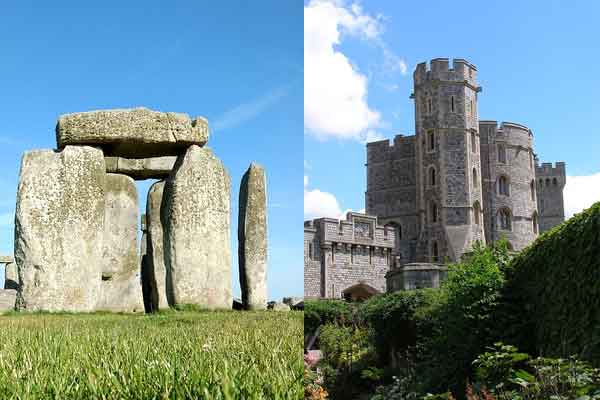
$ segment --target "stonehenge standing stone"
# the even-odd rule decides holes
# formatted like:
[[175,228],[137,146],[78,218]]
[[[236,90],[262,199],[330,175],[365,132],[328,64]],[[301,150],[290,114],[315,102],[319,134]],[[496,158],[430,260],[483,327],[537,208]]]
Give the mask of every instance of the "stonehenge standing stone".
[[138,253],[137,226],[139,212],[137,191],[134,180],[126,175],[114,174],[106,174],[104,235],[101,271],[102,276],[101,293],[97,306],[98,310],[126,312],[139,312],[144,310]]
[[39,310],[58,311],[93,311],[97,303],[101,280],[101,267],[104,230],[105,183],[106,173],[102,150],[86,146],[66,146],[62,151],[44,150],[26,152],[22,158],[15,219],[15,254],[20,284],[17,296],[17,308],[29,311]]
[[171,292],[174,305],[191,304],[210,309],[232,309],[230,243],[230,178],[221,161],[208,149],[193,145],[188,148],[186,155],[180,156],[171,174],[165,184],[161,214],[164,230],[164,247],[167,272],[167,291]]
[[193,144],[203,146],[208,140],[208,124],[205,118],[199,117],[192,121],[187,114],[169,112],[165,113],[154,111],[144,108],[134,108],[84,112],[64,115],[60,116],[56,128],[57,144],[59,148],[72,144],[83,145],[97,145],[102,147],[106,156],[114,156],[138,158],[181,154],[189,146]]
[[267,305],[267,209],[266,178],[264,169],[253,161],[243,177],[240,188],[239,203],[238,234],[238,251],[240,283],[244,308],[253,310],[266,309]]
[[13,263],[6,264],[5,271],[5,278],[4,289],[17,289],[19,285],[18,275],[16,263],[12,262]]
[[146,296],[151,305],[151,310],[164,309],[169,307],[166,289],[166,272],[163,247],[163,226],[161,220],[161,207],[165,182],[163,181],[158,181],[151,186],[148,193],[146,207],[146,253],[147,257],[144,267],[147,268],[144,272],[144,282],[150,290]]

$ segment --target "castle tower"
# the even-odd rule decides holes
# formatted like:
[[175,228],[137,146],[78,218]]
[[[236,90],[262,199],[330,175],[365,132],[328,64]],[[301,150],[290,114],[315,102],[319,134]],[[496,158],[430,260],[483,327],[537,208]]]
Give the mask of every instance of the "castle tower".
[[542,233],[563,222],[565,218],[564,211],[564,207],[563,190],[566,183],[566,168],[564,162],[556,162],[555,166],[551,163],[543,163],[539,166],[536,159],[536,168],[537,190],[538,196],[537,200],[539,212],[539,226]]
[[417,251],[417,261],[441,262],[458,260],[466,252],[470,251],[475,241],[485,242],[482,208],[483,210],[477,103],[477,94],[481,89],[477,82],[477,72],[475,66],[462,59],[455,59],[450,69],[448,59],[431,59],[429,71],[426,63],[419,64],[414,73],[414,91],[411,97],[415,102],[416,166],[416,183],[419,236]]
[[508,241],[510,249],[519,251],[536,239],[539,234],[539,217],[537,203],[538,194],[536,189],[535,178],[536,170],[534,161],[533,140],[533,134],[529,128],[520,124],[509,122],[503,122],[498,126],[498,121],[480,121],[482,171],[484,195],[484,223],[487,243],[504,238]]

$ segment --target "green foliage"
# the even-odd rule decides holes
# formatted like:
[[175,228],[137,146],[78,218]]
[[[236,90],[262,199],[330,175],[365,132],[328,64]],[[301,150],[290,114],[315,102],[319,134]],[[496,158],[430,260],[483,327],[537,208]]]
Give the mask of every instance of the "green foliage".
[[503,341],[515,344],[528,353],[559,357],[576,354],[600,367],[600,202],[543,235],[514,259],[507,270],[507,283],[503,292],[504,304],[496,318],[504,334]]
[[[490,393],[491,397],[486,397],[500,400],[527,399],[554,399],[559,400],[566,399],[600,399],[600,371],[593,368],[587,363],[572,357],[565,359],[538,358],[532,359],[526,354],[517,352],[516,347],[497,343],[474,361],[477,373],[477,380],[474,387],[483,393]],[[468,398],[475,399],[479,397],[472,396]]]
[[478,243],[468,258],[460,263],[449,266],[447,279],[443,284],[440,292],[441,300],[438,307],[431,311],[432,331],[428,336],[423,338],[423,360],[420,364],[425,386],[430,390],[440,392],[449,388],[455,393],[464,393],[464,384],[472,372],[471,361],[484,350],[486,345],[494,342],[497,335],[498,328],[493,318],[504,281],[503,271],[509,259],[506,244],[501,242],[494,247],[484,247]]
[[319,326],[335,322],[341,325],[347,324],[351,322],[353,318],[353,304],[340,300],[305,300],[304,319],[304,335],[313,335]]
[[439,298],[439,291],[434,289],[420,289],[411,291],[399,291],[373,297],[362,304],[359,309],[359,316],[372,328],[373,337],[380,363],[389,365],[391,356],[398,353],[404,354],[417,346],[418,339],[430,331],[429,314],[428,310],[436,306]]
[[88,399],[175,399],[299,399],[303,392],[303,365],[301,349],[302,313],[244,312],[204,312],[200,313],[173,312],[155,315],[77,314],[22,314],[0,316],[0,399],[46,399],[51,398]]

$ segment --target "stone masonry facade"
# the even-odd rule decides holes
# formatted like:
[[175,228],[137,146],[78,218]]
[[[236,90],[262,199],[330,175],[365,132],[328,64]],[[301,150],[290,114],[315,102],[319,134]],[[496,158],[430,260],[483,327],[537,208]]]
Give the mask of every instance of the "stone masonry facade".
[[308,298],[341,298],[347,296],[352,289],[361,288],[372,293],[380,293],[386,290],[386,275],[393,261],[393,250],[395,246],[395,230],[378,225],[376,217],[358,213],[348,212],[345,220],[322,218],[304,222],[304,295]]
[[414,73],[414,91],[411,97],[415,102],[415,136],[396,136],[392,144],[387,140],[367,143],[367,172],[366,213],[377,217],[381,224],[395,229],[397,238],[394,254],[400,265],[425,262],[436,263],[459,260],[464,253],[469,252],[475,242],[490,243],[505,237],[513,251],[520,251],[541,233],[564,221],[563,191],[566,172],[564,162],[539,164],[533,145],[533,133],[528,127],[516,123],[479,120],[477,102],[481,87],[477,84],[477,68],[465,60],[455,58],[451,67],[448,59],[438,59],[418,65]]

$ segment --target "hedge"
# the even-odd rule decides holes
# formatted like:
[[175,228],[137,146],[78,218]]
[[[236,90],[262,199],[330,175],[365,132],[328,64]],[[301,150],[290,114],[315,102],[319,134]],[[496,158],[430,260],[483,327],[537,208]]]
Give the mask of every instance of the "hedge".
[[569,355],[577,355],[592,362],[596,366],[600,366],[600,201],[590,208],[540,236],[534,243],[519,254],[510,264],[506,272],[507,281],[503,291],[504,303],[499,320],[498,329],[504,329],[505,341],[516,345],[523,351],[533,354],[555,357],[565,357]]

